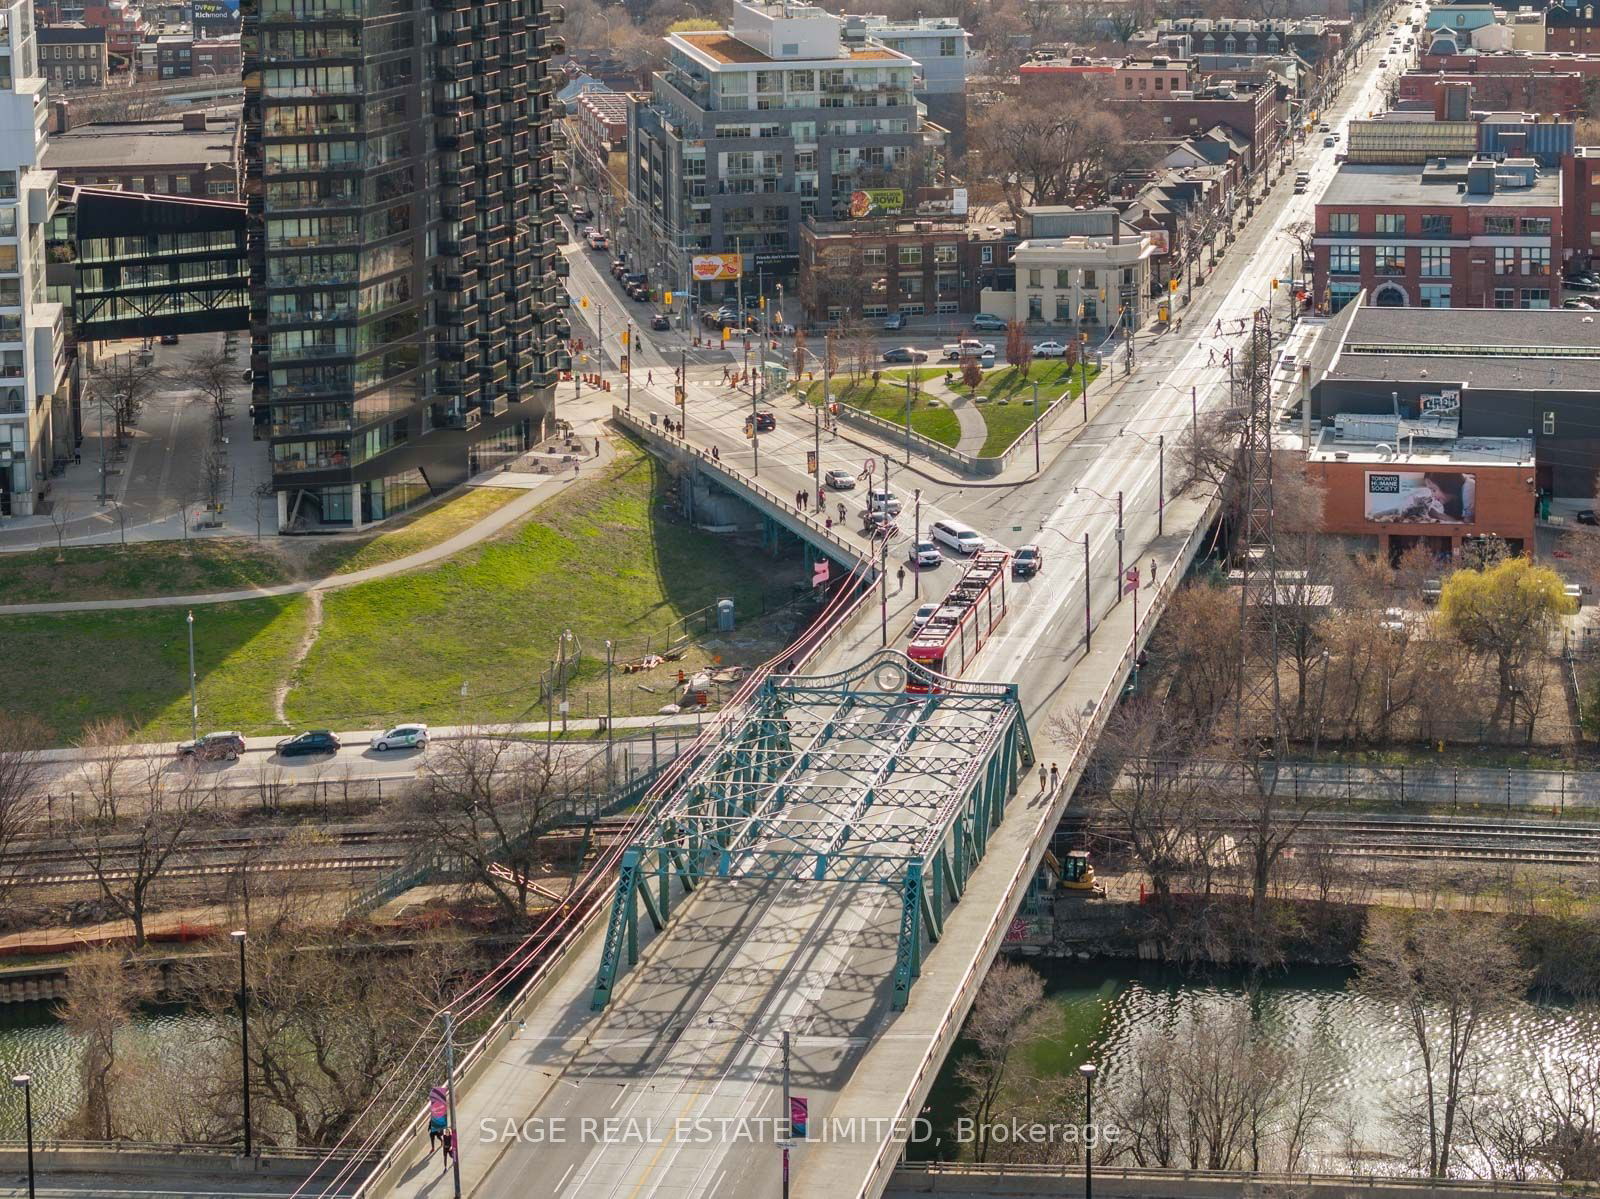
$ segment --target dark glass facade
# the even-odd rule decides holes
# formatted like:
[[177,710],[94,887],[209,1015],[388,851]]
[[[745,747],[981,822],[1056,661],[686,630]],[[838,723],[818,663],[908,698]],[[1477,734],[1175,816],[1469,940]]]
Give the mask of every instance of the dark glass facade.
[[552,236],[550,26],[561,10],[537,0],[243,0],[246,178],[254,411],[269,448],[281,510],[293,523],[362,524],[388,517],[533,444],[551,414],[556,373],[554,242]]

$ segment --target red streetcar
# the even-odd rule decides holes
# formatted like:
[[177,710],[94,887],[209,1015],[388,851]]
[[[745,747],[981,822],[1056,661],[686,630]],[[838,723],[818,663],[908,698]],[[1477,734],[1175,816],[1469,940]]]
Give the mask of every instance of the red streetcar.
[[[959,676],[1006,614],[1005,584],[1010,553],[1005,550],[981,550],[974,554],[968,567],[924,626],[915,633],[907,649],[908,657],[935,674]],[[928,692],[934,685],[913,675],[905,688],[912,692]]]

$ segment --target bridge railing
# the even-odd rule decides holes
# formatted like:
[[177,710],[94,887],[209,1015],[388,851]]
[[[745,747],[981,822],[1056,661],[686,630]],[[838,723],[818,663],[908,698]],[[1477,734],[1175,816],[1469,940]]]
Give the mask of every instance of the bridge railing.
[[871,547],[858,547],[840,535],[846,530],[839,524],[829,525],[825,513],[819,516],[799,509],[792,500],[781,497],[750,476],[734,469],[708,453],[680,440],[670,437],[629,411],[613,406],[612,415],[615,422],[638,433],[650,436],[672,446],[678,452],[692,456],[707,473],[724,478],[736,487],[751,491],[784,514],[785,519],[804,525],[819,543],[831,546],[840,558],[853,563],[865,562],[871,567],[875,557]]
[[[1391,1190],[1421,1194],[1432,1192],[1466,1196],[1508,1194],[1571,1196],[1596,1193],[1593,1184],[1559,1184],[1547,1181],[1444,1179],[1363,1173],[1287,1172],[1108,1166],[1096,1163],[1093,1172],[1094,1181],[1151,1187],[1151,1193],[1177,1195],[1176,1183],[1200,1184],[1238,1195],[1246,1188],[1280,1188],[1286,1193],[1308,1194],[1315,1189],[1331,1189],[1344,1194],[1357,1187],[1363,1190]],[[900,1163],[893,1172],[898,1190],[941,1191],[940,1180],[949,1179],[949,1190],[969,1195],[981,1192],[986,1181],[999,1193],[1013,1193],[1020,1189],[1006,1186],[1010,1183],[1083,1178],[1082,1164],[1034,1163],[981,1164],[960,1162]],[[1062,1193],[1057,1185],[1045,1190],[1027,1189],[1029,1193]]]
[[[980,942],[980,952],[975,955],[906,1089],[898,1115],[914,1112],[942,1063],[948,1047],[964,1018],[1044,851],[1049,838],[1038,841],[1013,875]],[[1221,498],[1213,494],[1203,514],[1172,558],[1170,567],[1148,603],[1150,613],[1111,668],[1110,677],[1094,702],[1061,778],[1051,811],[1057,810],[1086,765],[1093,746],[1110,715],[1114,699],[1136,657],[1142,640],[1147,640],[1159,613],[1186,573]],[[859,1199],[874,1199],[881,1193],[900,1147],[893,1136],[886,1138],[858,1194]]]

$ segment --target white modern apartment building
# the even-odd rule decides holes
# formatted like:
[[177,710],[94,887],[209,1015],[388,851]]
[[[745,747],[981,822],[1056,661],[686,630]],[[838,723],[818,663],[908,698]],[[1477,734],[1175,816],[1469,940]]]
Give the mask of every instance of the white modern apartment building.
[[905,55],[919,64],[913,95],[925,106],[928,118],[951,132],[950,150],[956,155],[964,151],[967,120],[967,81],[972,54],[969,47],[970,36],[955,17],[926,17],[898,20],[879,15],[848,16],[844,35],[848,41],[869,40]]
[[947,131],[931,122],[914,94],[919,63],[871,39],[847,41],[844,20],[808,3],[739,3],[727,30],[673,32],[665,38],[668,68],[654,75],[651,99],[631,107],[629,137],[629,233],[641,266],[686,285],[690,255],[739,254],[746,274],[792,281],[798,274],[799,224],[810,215],[827,221],[850,215],[855,195],[866,189],[895,189],[908,196],[935,177]]
[[70,453],[74,437],[65,391],[66,369],[62,304],[46,301],[45,231],[56,202],[56,174],[39,168],[46,137],[45,81],[39,70],[32,0],[0,7],[0,516],[36,515],[47,492],[53,461]]

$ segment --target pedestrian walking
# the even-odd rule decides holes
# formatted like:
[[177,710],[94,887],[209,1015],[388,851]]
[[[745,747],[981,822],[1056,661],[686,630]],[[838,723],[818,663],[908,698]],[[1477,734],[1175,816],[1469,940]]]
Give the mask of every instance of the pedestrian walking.
[[574,473],[576,477],[580,472],[580,465],[578,462],[574,462]]
[[905,568],[902,564],[897,571],[897,579],[898,585],[897,590],[903,590],[905,575],[906,573]]
[[647,386],[653,386],[653,371],[647,371]]
[[1056,764],[1052,763],[1049,768],[1050,788],[1053,792],[1059,786],[1059,772]]
[[442,1169],[447,1168],[452,1160],[456,1158],[458,1152],[457,1143],[457,1133],[455,1128],[451,1127],[446,1130],[443,1136]]
[[838,505],[838,519],[841,524],[845,524],[847,512],[846,506],[842,501]]
[[820,512],[825,506],[825,495],[823,489],[819,486],[817,493],[817,508]]
[[729,367],[725,364],[722,369],[722,377],[724,382],[727,382],[729,377]]
[[720,452],[718,446],[713,445],[711,452],[713,460],[720,461]]
[[1044,793],[1046,789],[1048,780],[1048,773],[1045,765],[1042,762],[1039,767],[1039,774],[1040,794]]
[[600,456],[601,449],[600,448],[600,439],[597,437],[594,444],[594,457]]

